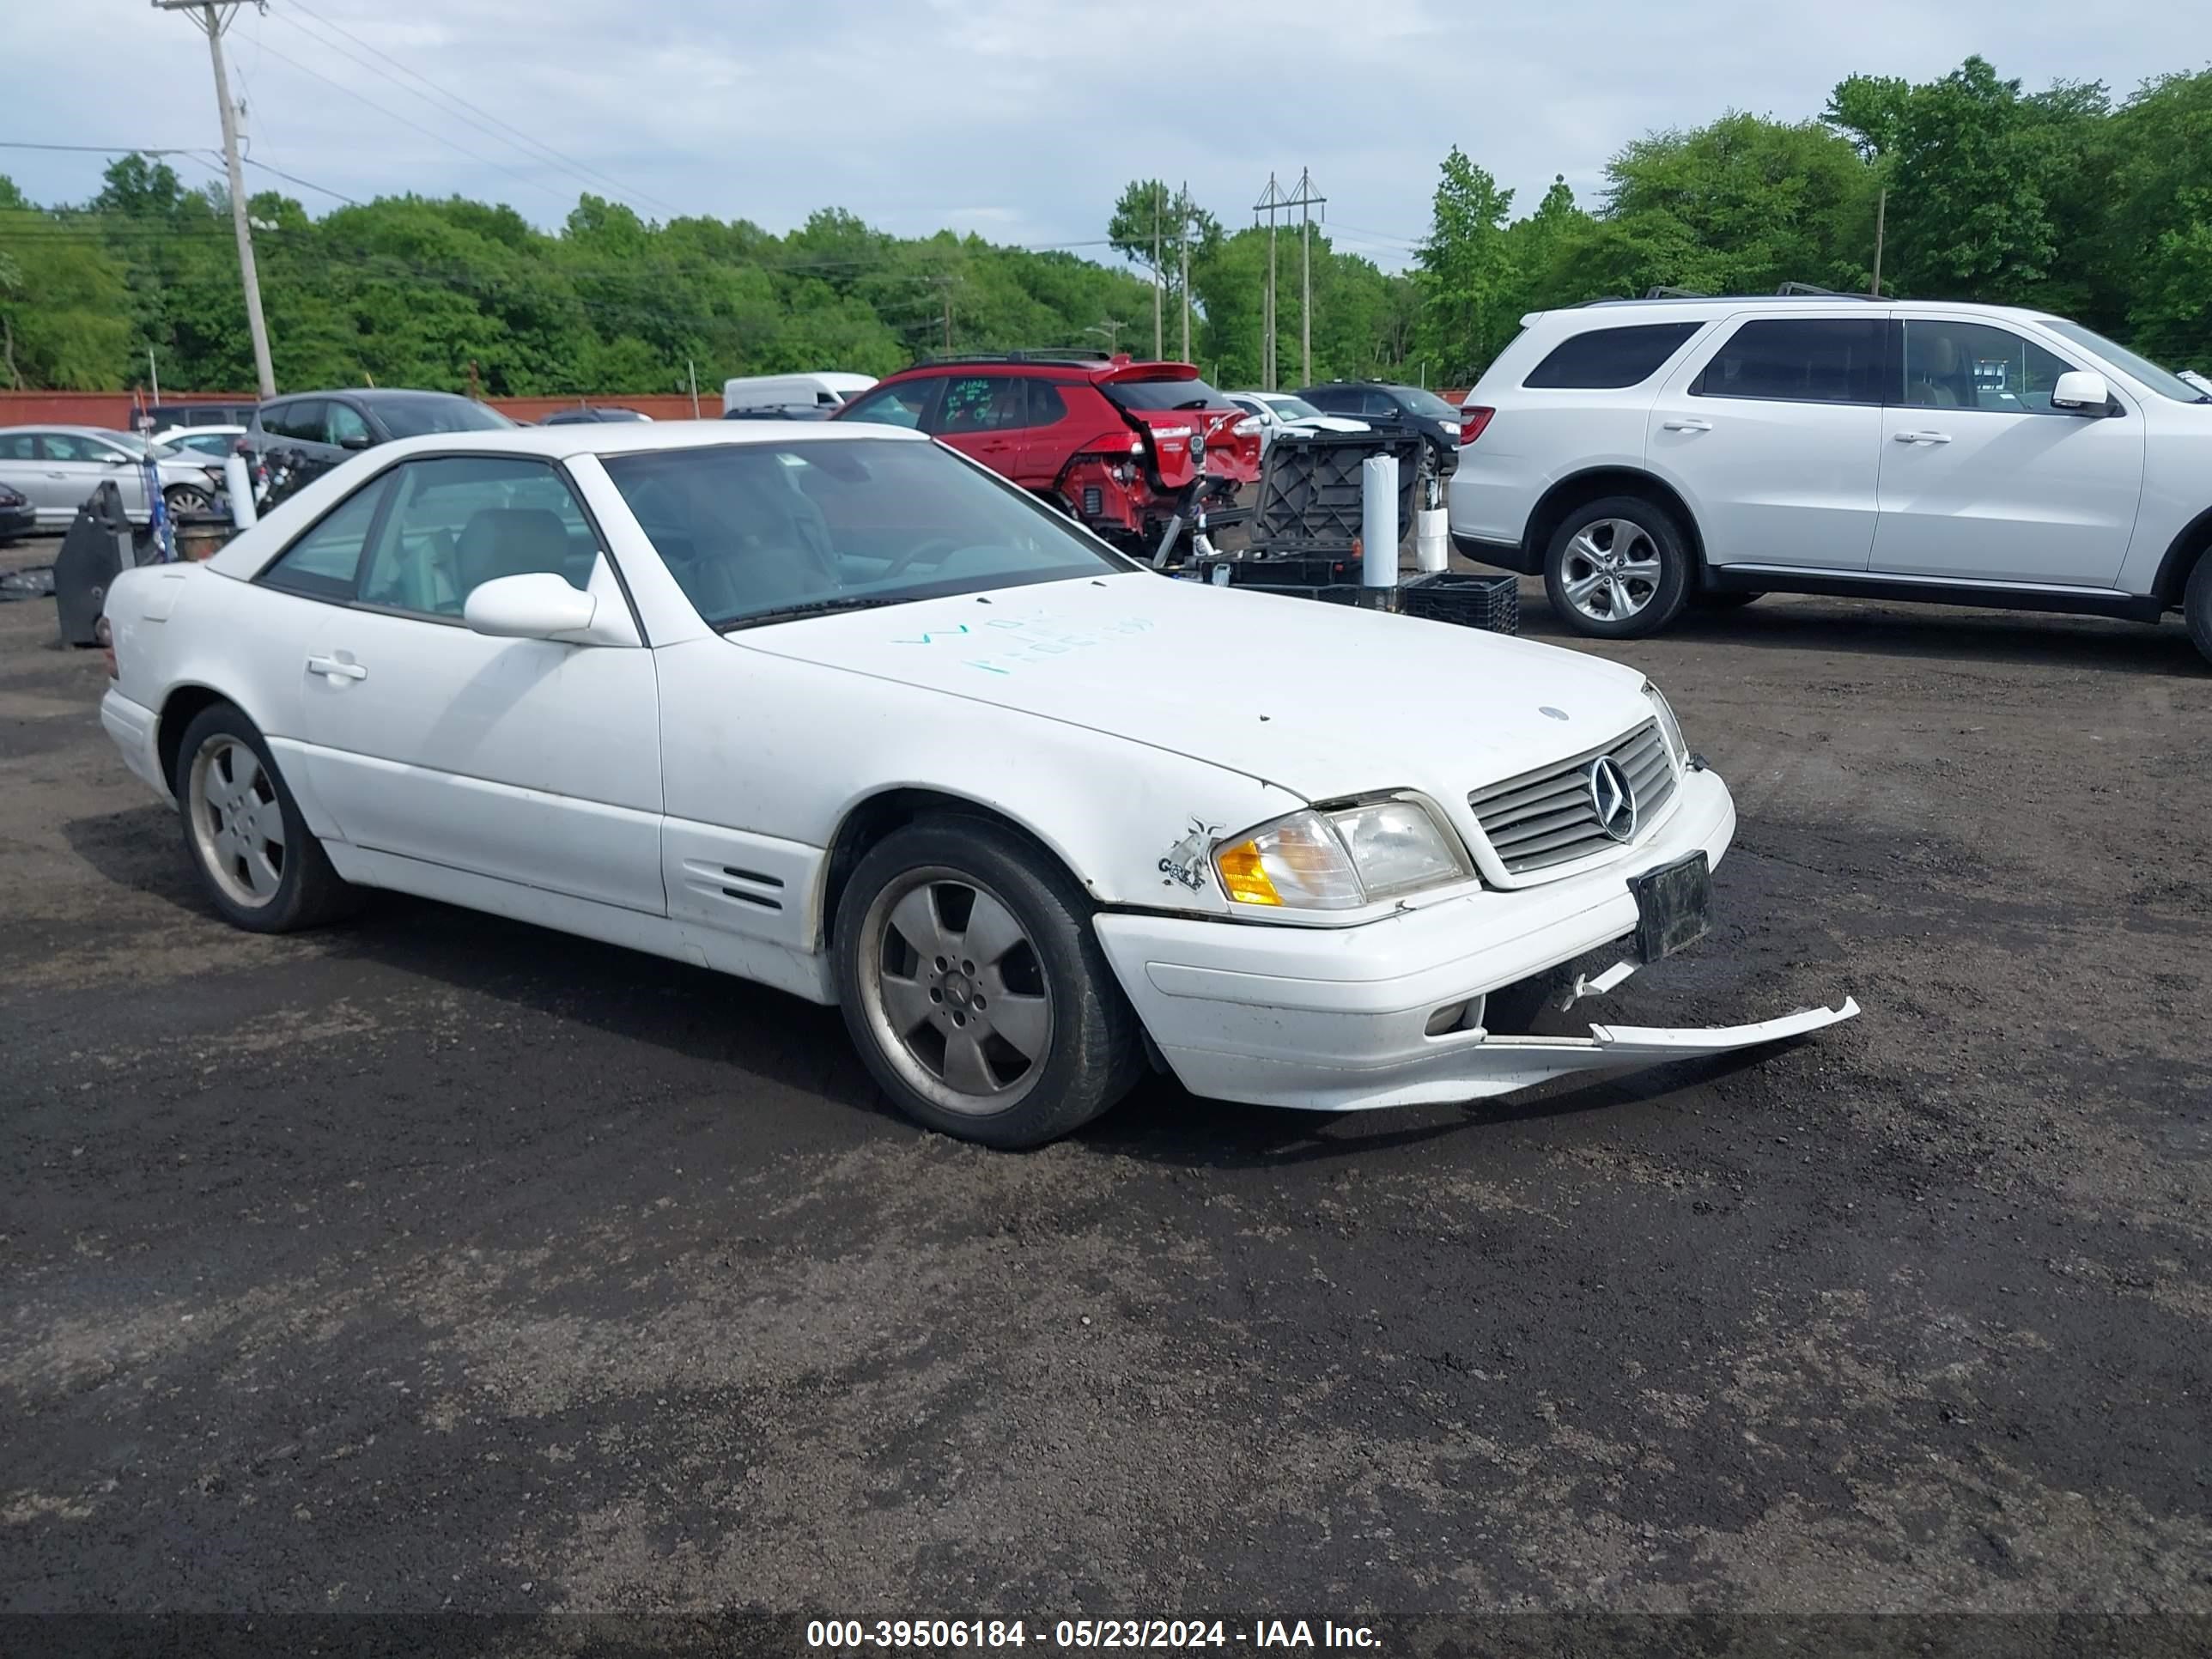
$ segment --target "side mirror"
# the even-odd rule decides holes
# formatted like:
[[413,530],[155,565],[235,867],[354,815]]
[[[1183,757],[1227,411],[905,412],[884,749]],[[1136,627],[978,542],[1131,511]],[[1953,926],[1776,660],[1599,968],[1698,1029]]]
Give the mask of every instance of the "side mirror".
[[554,574],[542,572],[519,574],[483,582],[470,592],[464,605],[464,621],[471,630],[492,637],[545,639],[580,631],[590,626],[596,611],[596,599]]
[[2068,371],[2059,376],[2052,390],[2051,401],[2054,407],[2083,413],[2101,415],[2110,404],[2111,395],[2107,381],[2101,374],[2089,371]]
[[136,464],[133,457],[111,451],[105,453],[102,464],[109,467],[119,467]]
[[372,447],[372,438],[366,431],[349,431],[337,441],[338,447],[349,451],[362,451]]

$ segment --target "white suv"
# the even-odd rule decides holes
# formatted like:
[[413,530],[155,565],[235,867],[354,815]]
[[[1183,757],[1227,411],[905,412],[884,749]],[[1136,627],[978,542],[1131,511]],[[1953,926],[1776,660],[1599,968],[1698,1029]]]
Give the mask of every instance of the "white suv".
[[2200,651],[2212,657],[2212,395],[2069,320],[2010,307],[1811,296],[1612,301],[1534,315],[1466,398],[1459,464],[1450,486],[1450,526],[1457,550],[1473,559],[1544,577],[1553,610],[1577,631],[1601,637],[1641,637],[1665,626],[1688,604],[1727,608],[1774,591],[1861,595],[2114,616],[2152,623],[2179,609]]

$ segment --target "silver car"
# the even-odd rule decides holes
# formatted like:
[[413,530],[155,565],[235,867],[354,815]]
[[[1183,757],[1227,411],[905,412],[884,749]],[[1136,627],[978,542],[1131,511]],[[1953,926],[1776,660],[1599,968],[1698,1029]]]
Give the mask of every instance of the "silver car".
[[221,462],[214,458],[191,455],[130,434],[94,427],[43,425],[0,428],[0,482],[27,496],[40,528],[64,529],[103,479],[116,481],[128,517],[139,523],[149,517],[143,462],[149,454],[154,458],[161,493],[170,514],[204,510],[211,505],[221,485]]

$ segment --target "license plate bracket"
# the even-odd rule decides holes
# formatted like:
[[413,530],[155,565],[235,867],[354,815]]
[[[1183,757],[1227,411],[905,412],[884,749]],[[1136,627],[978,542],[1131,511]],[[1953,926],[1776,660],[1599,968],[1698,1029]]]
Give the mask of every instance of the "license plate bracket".
[[1677,860],[1631,878],[1627,884],[1637,902],[1638,916],[1635,941],[1639,961],[1647,964],[1662,960],[1701,939],[1709,931],[1712,895],[1707,853],[1701,849]]

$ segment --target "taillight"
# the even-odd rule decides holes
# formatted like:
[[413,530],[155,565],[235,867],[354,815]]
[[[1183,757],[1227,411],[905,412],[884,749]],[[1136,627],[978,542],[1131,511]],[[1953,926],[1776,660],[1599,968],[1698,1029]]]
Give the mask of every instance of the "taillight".
[[1459,441],[1462,447],[1473,444],[1479,439],[1497,411],[1492,407],[1468,406],[1462,410]]
[[112,638],[112,625],[104,614],[96,620],[94,631],[96,641],[101,649],[107,674],[111,680],[118,679],[119,672]]

